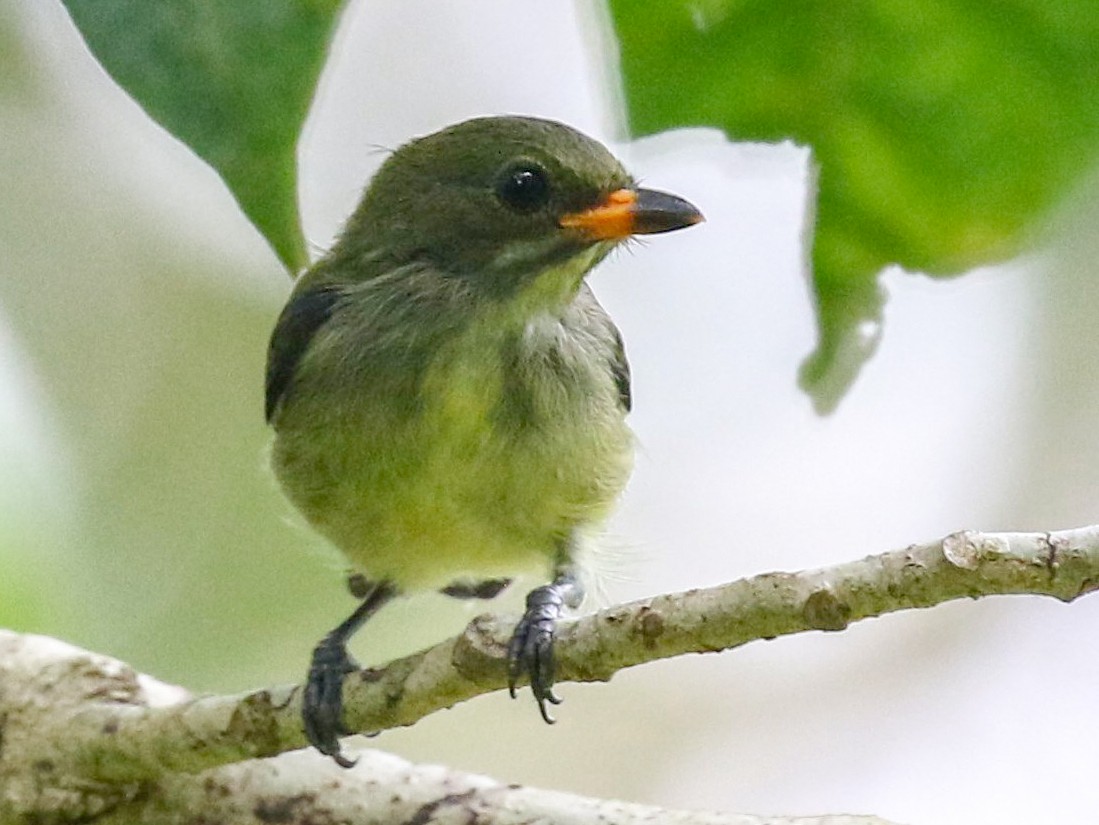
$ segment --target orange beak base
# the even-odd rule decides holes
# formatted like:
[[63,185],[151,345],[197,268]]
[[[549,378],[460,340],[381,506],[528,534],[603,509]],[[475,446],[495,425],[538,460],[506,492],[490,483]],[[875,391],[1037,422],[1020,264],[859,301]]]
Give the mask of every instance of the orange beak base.
[[559,222],[562,227],[578,230],[591,240],[622,240],[636,234],[657,234],[691,226],[705,220],[700,211],[688,201],[671,194],[652,190],[623,188],[610,193],[603,202],[592,208],[562,216]]

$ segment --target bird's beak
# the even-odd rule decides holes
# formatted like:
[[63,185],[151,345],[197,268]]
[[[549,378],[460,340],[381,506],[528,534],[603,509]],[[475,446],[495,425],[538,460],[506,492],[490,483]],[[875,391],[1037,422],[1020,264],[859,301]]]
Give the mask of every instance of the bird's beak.
[[698,209],[686,200],[665,192],[643,189],[623,188],[610,193],[599,205],[582,211],[566,214],[560,218],[559,223],[562,227],[578,230],[591,240],[622,240],[635,234],[657,234],[687,227],[702,222],[704,217]]

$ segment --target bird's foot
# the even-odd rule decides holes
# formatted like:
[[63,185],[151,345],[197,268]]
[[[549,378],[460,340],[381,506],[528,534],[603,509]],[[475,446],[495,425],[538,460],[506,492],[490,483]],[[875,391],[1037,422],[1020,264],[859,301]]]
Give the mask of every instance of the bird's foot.
[[515,628],[508,649],[508,685],[510,697],[515,698],[517,683],[524,674],[529,677],[531,689],[545,723],[552,724],[556,721],[548,712],[547,703],[557,705],[563,700],[553,692],[555,675],[554,642],[557,623],[564,610],[565,598],[561,587],[555,583],[536,588],[529,593],[526,600],[526,612]]
[[511,579],[504,578],[476,581],[461,580],[453,582],[440,590],[443,595],[458,599],[468,599],[489,600],[494,598],[511,584]]
[[327,636],[314,649],[303,696],[302,715],[305,734],[310,743],[322,753],[332,757],[336,763],[345,768],[351,767],[357,762],[342,756],[338,737],[353,733],[343,723],[342,689],[346,676],[358,669],[358,665],[349,655],[344,644]]

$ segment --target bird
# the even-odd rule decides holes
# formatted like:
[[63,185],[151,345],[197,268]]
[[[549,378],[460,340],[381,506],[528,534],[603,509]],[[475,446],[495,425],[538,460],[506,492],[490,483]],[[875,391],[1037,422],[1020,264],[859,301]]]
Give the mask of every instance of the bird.
[[492,598],[522,573],[538,572],[546,583],[531,590],[508,647],[508,688],[514,698],[519,682],[527,678],[543,720],[554,722],[547,706],[561,703],[554,689],[553,643],[558,622],[583,596],[578,568],[580,551],[607,518],[632,471],[631,379],[621,334],[584,279],[596,264],[629,238],[685,228],[704,220],[698,208],[676,195],[641,187],[603,144],[560,122],[525,116],[492,116],[463,121],[406,143],[387,156],[330,249],[298,278],[269,340],[266,375],[266,418],[272,429],[271,467],[285,495],[311,526],[345,555],[359,606],[314,647],[302,700],[302,722],[307,741],[345,767],[355,764],[341,752],[343,681],[358,666],[347,651],[348,640],[377,610],[403,594],[434,590],[459,598]]

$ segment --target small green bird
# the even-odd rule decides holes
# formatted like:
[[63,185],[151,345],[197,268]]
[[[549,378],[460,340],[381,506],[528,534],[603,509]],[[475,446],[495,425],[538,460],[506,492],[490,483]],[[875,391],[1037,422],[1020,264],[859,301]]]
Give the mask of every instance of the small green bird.
[[526,675],[544,720],[552,722],[545,703],[555,704],[553,642],[557,619],[582,598],[574,565],[585,534],[602,523],[627,481],[632,465],[632,436],[624,420],[631,406],[629,370],[619,332],[583,279],[614,247],[633,235],[669,232],[704,220],[695,206],[673,195],[641,188],[603,145],[560,123],[520,116],[471,119],[406,144],[384,162],[332,249],[299,279],[270,339],[266,382],[266,415],[275,432],[271,463],[284,491],[313,527],[343,551],[362,586],[359,608],[316,645],[302,703],[308,741],[343,766],[354,764],[340,753],[343,680],[356,666],[345,649],[349,637],[378,609],[401,593],[432,588],[459,598],[492,598],[524,570],[552,571],[553,582],[532,590],[508,651],[510,693]]

